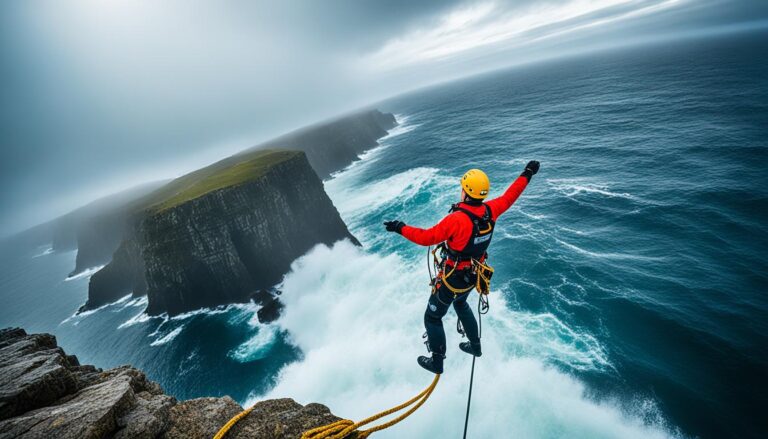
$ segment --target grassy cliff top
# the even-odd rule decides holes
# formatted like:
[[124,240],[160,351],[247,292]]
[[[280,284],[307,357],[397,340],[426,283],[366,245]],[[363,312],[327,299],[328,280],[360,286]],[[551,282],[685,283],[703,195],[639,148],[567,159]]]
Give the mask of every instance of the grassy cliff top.
[[216,190],[241,184],[263,176],[274,166],[302,154],[304,154],[300,151],[271,149],[253,151],[246,154],[231,157],[173,180],[169,183],[151,194],[145,205],[152,212],[159,212],[182,204]]

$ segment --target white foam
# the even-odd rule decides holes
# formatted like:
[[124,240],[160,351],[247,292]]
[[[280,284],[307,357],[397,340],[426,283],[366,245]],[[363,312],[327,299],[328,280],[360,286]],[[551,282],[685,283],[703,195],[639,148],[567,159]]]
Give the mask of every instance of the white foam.
[[262,325],[256,329],[257,333],[248,340],[229,352],[228,355],[233,360],[244,363],[262,359],[267,357],[272,347],[277,339],[278,327],[275,325]]
[[333,195],[334,203],[339,210],[350,217],[376,210],[398,199],[413,197],[426,186],[437,174],[438,170],[434,168],[421,167],[409,170],[369,184],[361,187],[355,184],[355,175],[346,174],[326,183],[326,190]]
[[83,319],[95,313],[112,306],[126,303],[131,296],[131,294],[127,294],[114,302],[103,305],[97,308],[81,312],[77,311],[72,315],[61,322],[60,324],[64,324],[72,321],[74,326],[76,326]]
[[160,346],[170,342],[178,336],[183,330],[184,326],[181,326],[174,329],[167,334],[162,337],[151,342],[149,346]]
[[[139,307],[146,306],[148,303],[148,297],[146,296],[140,296],[142,297],[135,298],[124,303],[123,307],[120,309],[125,309],[131,307]],[[131,297],[131,295],[129,295],[125,297]],[[121,299],[122,300],[126,298]]]
[[106,304],[94,309],[89,310],[81,312],[77,311],[73,314],[61,322],[60,324],[64,324],[69,322],[73,322],[73,325],[78,325],[79,321],[86,317],[95,313],[109,306],[111,304]]
[[130,327],[139,324],[144,323],[152,319],[159,318],[164,318],[161,316],[149,316],[146,312],[142,311],[141,313],[137,314],[119,325],[118,328],[119,329]]
[[[303,403],[322,402],[340,416],[360,419],[404,401],[417,393],[431,381],[431,375],[419,368],[415,361],[416,356],[424,353],[421,336],[423,329],[422,319],[428,293],[425,269],[414,269],[412,261],[406,261],[394,254],[382,255],[370,254],[342,240],[332,248],[318,246],[294,263],[282,286],[285,312],[276,325],[289,332],[291,341],[302,350],[305,358],[281,370],[276,386],[264,398],[291,396]],[[670,436],[660,425],[644,425],[642,403],[636,415],[627,414],[615,404],[590,400],[583,383],[549,365],[552,360],[585,369],[606,367],[608,363],[604,350],[593,336],[570,328],[550,314],[512,313],[495,294],[490,314],[485,317],[483,330],[484,356],[478,360],[473,400],[470,433],[472,437],[585,437],[659,438]],[[381,437],[455,437],[463,425],[462,410],[465,404],[471,358],[457,349],[459,338],[453,329],[457,317],[452,312],[444,319],[449,346],[445,372],[431,400],[400,426],[378,433]],[[255,394],[246,405],[263,396]]]
[[598,195],[610,198],[621,198],[633,201],[646,203],[646,201],[629,193],[623,192],[617,192],[611,191],[609,183],[599,182],[584,178],[577,178],[575,179],[547,179],[546,182],[553,190],[569,198],[577,198],[583,194],[592,195]]
[[666,259],[665,257],[646,256],[642,255],[636,255],[625,253],[603,253],[590,251],[569,243],[557,238],[554,238],[556,242],[569,249],[577,253],[595,258],[606,259],[621,260],[644,261],[662,261]]
[[83,278],[88,278],[103,268],[106,265],[99,265],[101,266],[92,267],[82,271],[82,272],[76,274],[68,277],[63,280],[70,281]]
[[359,155],[358,160],[353,161],[350,165],[339,171],[332,173],[329,179],[324,182],[327,186],[327,183],[334,180],[343,175],[348,177],[358,176],[369,166],[378,160],[381,153],[391,145],[390,141],[395,137],[411,132],[420,125],[412,125],[407,123],[408,117],[403,115],[396,115],[399,125],[390,130],[387,135],[378,140],[378,146],[370,149]]
[[54,251],[54,250],[51,246],[40,253],[37,254],[32,256],[32,258],[36,258],[48,255],[53,253]]
[[330,175],[329,179],[324,181],[325,185],[342,175],[358,175],[369,165],[377,160],[380,155],[389,145],[385,143],[370,149],[361,154],[358,158],[345,168]]
[[385,142],[390,139],[412,131],[421,125],[419,124],[409,124],[408,121],[410,118],[409,116],[400,114],[396,114],[395,117],[398,123],[398,125],[388,131],[388,134],[380,139],[379,138],[379,142]]

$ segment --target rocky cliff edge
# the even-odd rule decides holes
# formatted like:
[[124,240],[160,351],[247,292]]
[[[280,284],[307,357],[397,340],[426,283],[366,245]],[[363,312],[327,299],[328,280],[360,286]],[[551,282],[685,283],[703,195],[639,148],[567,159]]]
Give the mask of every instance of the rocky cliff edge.
[[[51,334],[28,334],[21,328],[0,329],[0,439],[74,438],[83,439],[109,438],[113,439],[136,438],[181,439],[210,438],[231,418],[241,411],[242,407],[229,397],[213,397],[179,401],[163,392],[158,384],[148,379],[143,372],[127,365],[107,370],[80,364],[75,355],[67,355]],[[291,399],[275,399],[258,402],[253,411],[227,433],[226,439],[263,438],[297,438],[306,430],[338,420],[325,406],[318,404],[301,405]]]

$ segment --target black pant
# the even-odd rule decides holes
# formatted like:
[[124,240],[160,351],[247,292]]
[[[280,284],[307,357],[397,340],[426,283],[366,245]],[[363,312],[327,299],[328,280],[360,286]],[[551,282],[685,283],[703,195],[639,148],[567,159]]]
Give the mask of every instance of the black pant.
[[[442,320],[452,303],[458,317],[470,342],[474,344],[480,344],[477,322],[467,300],[471,291],[456,295],[447,288],[439,278],[440,286],[436,292],[430,296],[427,308],[424,317],[424,322],[427,333],[429,349],[433,353],[444,357],[446,350],[446,338]],[[454,272],[447,280],[453,288],[462,289],[475,284],[477,278],[468,270]]]

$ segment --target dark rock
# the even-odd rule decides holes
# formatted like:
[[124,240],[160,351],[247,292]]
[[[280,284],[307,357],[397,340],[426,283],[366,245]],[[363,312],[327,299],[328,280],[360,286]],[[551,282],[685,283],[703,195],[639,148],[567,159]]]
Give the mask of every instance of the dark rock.
[[[166,439],[211,438],[233,417],[242,411],[242,407],[229,397],[221,398],[200,398],[181,402],[171,409],[171,421],[172,427],[166,431],[162,437]],[[227,435],[227,439],[233,439],[233,435]]]
[[263,306],[275,299],[274,298],[273,294],[266,290],[262,289],[251,295],[251,299],[255,304]]
[[260,323],[269,323],[278,319],[285,305],[277,297],[281,292],[277,291],[273,294],[266,290],[260,290],[251,295],[251,301],[262,307],[257,311],[257,317]]
[[170,425],[170,413],[176,402],[175,398],[162,394],[156,395],[146,391],[136,393],[136,405],[128,413],[124,414],[117,419],[117,426],[118,430],[113,437],[115,439],[146,439],[156,438],[167,430]]
[[78,380],[70,369],[70,361],[60,348],[56,346],[55,338],[48,334],[26,335],[23,330],[5,330],[0,338],[2,345],[0,349],[0,421],[36,408],[50,404],[60,398],[77,390]]
[[257,312],[257,317],[260,323],[264,323],[263,324],[272,322],[276,320],[280,317],[281,313],[284,308],[284,304],[280,300],[275,297],[271,297],[273,298],[261,307]]
[[83,389],[65,402],[49,407],[40,408],[10,419],[0,422],[0,438],[41,438],[46,437],[69,438],[102,438],[117,430],[117,420],[128,413],[132,407],[136,405],[136,399],[131,387],[129,377],[121,376]]
[[129,239],[122,243],[115,253],[111,262],[103,268],[91,276],[89,280],[89,291],[87,303],[81,307],[81,311],[98,307],[116,301],[127,294],[132,294],[136,296],[146,295],[147,286],[144,274],[145,270],[143,259],[141,258],[137,240]]
[[304,431],[323,425],[340,420],[340,418],[334,416],[326,406],[319,404],[309,404],[303,406],[292,399],[285,398],[263,401],[256,404],[250,414],[237,423],[230,431],[227,437],[234,439],[257,438],[299,438]]
[[27,334],[25,330],[21,328],[5,328],[0,330],[0,349],[8,344],[13,342],[19,338],[26,336]]
[[[22,330],[17,328],[0,330],[0,402],[4,415],[0,420],[0,439],[76,438],[151,439],[211,438],[230,419],[244,409],[230,398],[201,398],[180,402],[164,393],[158,384],[147,379],[144,373],[129,366],[123,366],[102,372],[92,366],[81,366],[56,345],[55,337],[47,334],[28,335]],[[318,404],[301,405],[290,399],[260,401],[250,414],[239,422],[227,435],[227,439],[264,438],[296,438],[304,431],[337,420],[326,407]],[[42,366],[27,368],[32,359],[43,359]],[[52,384],[54,389],[41,389],[40,382]],[[51,376],[51,363],[60,371]]]

